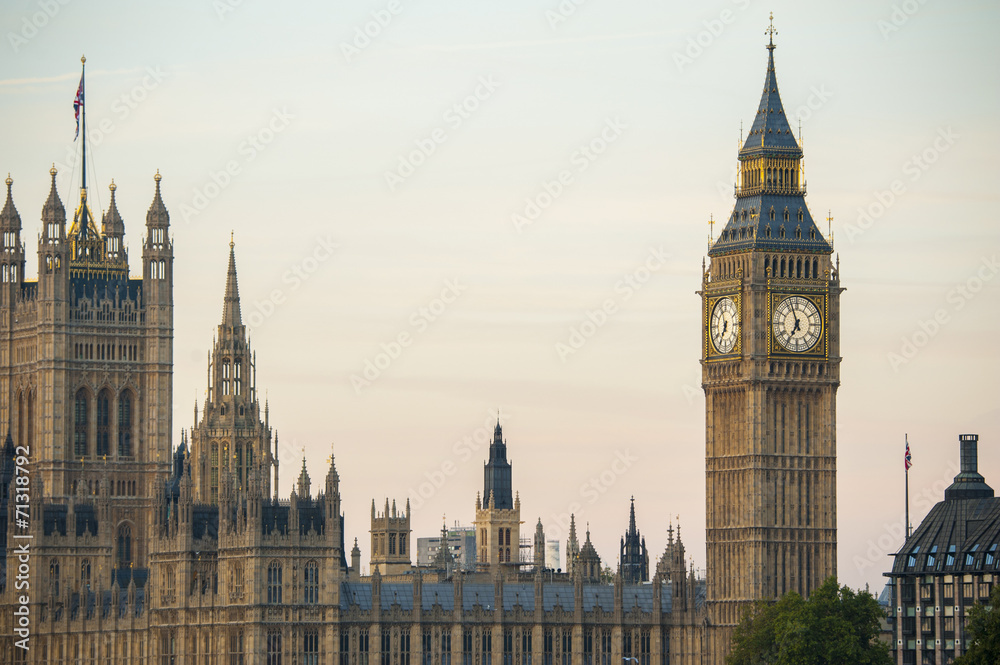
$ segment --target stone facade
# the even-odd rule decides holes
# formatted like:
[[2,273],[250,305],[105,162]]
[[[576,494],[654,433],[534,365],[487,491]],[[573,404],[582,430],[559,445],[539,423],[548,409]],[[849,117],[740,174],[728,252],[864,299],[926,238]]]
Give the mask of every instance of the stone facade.
[[[114,191],[99,231],[87,205],[85,187],[70,232],[54,182],[42,212],[37,281],[25,280],[25,252],[10,179],[0,222],[3,238],[0,267],[0,420],[9,430],[0,460],[0,529],[5,546],[0,564],[0,662],[168,665],[562,665],[690,665],[723,662],[732,630],[748,603],[794,590],[806,595],[836,570],[836,392],[839,385],[839,270],[831,259],[832,245],[819,233],[804,203],[800,151],[786,120],[777,90],[772,43],[760,111],[740,156],[736,206],[703,271],[703,385],[706,395],[707,581],[696,579],[677,529],[649,580],[649,556],[632,512],[616,575],[605,570],[588,531],[581,545],[571,516],[565,574],[544,566],[544,525],[535,525],[534,560],[520,562],[521,510],[499,421],[484,469],[484,488],[475,501],[475,570],[463,571],[447,546],[448,530],[430,566],[410,564],[410,511],[371,509],[371,576],[361,576],[361,555],[356,538],[348,568],[338,472],[332,454],[323,486],[315,495],[304,465],[288,498],[278,498],[277,436],[255,381],[256,360],[241,319],[234,245],[231,241],[222,317],[209,355],[206,399],[175,451],[171,451],[173,256],[159,174],[143,240],[143,278],[131,278]],[[23,650],[14,611],[26,597],[31,650]],[[30,493],[15,481],[19,457],[30,458]],[[30,539],[31,563],[26,573],[16,553]],[[15,507],[30,496],[28,527]]]
[[386,498],[384,512],[377,513],[373,499],[371,514],[371,553],[370,570],[373,575],[376,570],[383,576],[406,573],[411,568],[410,559],[410,505],[407,499],[405,511],[397,511],[394,500],[390,509],[390,501]]
[[836,571],[836,396],[840,374],[839,316],[840,272],[830,259],[834,248],[814,224],[806,204],[801,150],[789,126],[778,91],[771,42],[764,88],[756,118],[740,152],[735,206],[719,237],[710,245],[708,269],[703,266],[702,298],[703,312],[702,381],[706,399],[706,475],[707,605],[711,636],[710,662],[720,662],[728,650],[732,631],[750,604],[759,599],[774,599],[791,590],[806,596]]

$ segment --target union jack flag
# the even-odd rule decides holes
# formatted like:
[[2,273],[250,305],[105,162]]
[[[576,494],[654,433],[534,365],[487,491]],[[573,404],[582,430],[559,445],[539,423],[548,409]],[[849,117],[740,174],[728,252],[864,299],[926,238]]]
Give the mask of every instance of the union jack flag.
[[80,110],[84,103],[84,78],[82,73],[81,78],[73,105],[74,107],[76,123],[76,132],[74,137],[74,141],[78,138],[80,129]]
[[912,465],[912,458],[909,445],[907,440],[906,445],[904,460],[905,469],[907,472]]

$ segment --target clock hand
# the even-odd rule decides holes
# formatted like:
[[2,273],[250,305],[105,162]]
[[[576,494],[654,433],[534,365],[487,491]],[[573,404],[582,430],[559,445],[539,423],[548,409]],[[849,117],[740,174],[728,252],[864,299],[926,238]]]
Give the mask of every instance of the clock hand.
[[727,330],[728,325],[728,321],[724,320],[723,323],[722,331],[722,335],[725,335]]
[[800,321],[796,316],[795,320],[795,324],[792,331],[793,334],[798,331],[800,330]]

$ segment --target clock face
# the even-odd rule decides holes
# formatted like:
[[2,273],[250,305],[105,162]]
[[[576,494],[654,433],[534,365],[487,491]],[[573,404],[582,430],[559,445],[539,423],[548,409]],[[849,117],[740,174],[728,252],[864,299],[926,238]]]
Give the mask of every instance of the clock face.
[[729,297],[718,299],[712,311],[710,323],[710,331],[713,344],[718,353],[723,354],[730,353],[734,348],[739,337],[739,313],[735,302]]
[[819,341],[822,331],[822,317],[816,305],[809,299],[799,296],[791,296],[781,301],[776,308],[772,320],[773,337],[787,350],[793,352],[805,352],[812,348]]

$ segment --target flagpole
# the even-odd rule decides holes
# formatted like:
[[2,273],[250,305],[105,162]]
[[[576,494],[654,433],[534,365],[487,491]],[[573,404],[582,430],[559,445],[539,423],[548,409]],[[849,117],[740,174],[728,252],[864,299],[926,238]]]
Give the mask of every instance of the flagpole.
[[[906,534],[907,540],[911,534],[911,530],[909,514],[908,485],[908,477],[909,463],[904,464],[905,472],[905,514]],[[909,453],[908,440],[908,435],[904,433],[904,439],[906,443],[906,449]]]
[[86,141],[87,137],[86,130],[86,112],[85,89],[85,65],[86,59],[83,55],[81,58],[82,69],[80,89],[81,89],[82,125],[83,129],[82,150],[82,170],[81,189],[86,192]]

